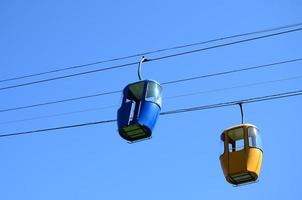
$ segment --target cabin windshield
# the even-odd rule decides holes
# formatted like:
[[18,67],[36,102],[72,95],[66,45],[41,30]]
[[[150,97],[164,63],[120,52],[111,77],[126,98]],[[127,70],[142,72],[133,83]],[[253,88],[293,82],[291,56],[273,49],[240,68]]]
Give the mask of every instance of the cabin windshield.
[[228,151],[231,152],[239,151],[243,149],[244,149],[244,130],[241,126],[240,128],[233,129],[226,132],[228,139],[227,137],[228,145]]
[[145,99],[146,101],[150,101],[155,103],[158,104],[161,108],[162,102],[162,97],[161,92],[162,94],[162,89],[160,85],[154,82],[149,82],[147,88],[146,96]]
[[248,130],[248,136],[249,146],[252,147],[253,147],[257,148],[262,149],[262,143],[261,138],[259,134],[259,130],[257,128],[253,127],[249,127]]
[[144,86],[144,82],[138,82],[140,83],[133,84],[129,86],[129,90],[128,94],[127,99],[136,101],[140,101],[141,100],[143,96]]

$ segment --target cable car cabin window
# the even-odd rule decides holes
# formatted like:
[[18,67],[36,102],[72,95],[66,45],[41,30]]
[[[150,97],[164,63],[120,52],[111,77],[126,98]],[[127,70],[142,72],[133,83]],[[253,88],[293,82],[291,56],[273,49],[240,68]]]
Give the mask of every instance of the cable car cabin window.
[[242,150],[243,148],[244,150],[244,129],[242,128],[239,128],[235,129],[227,131],[228,143],[228,148],[229,152],[233,152]]
[[159,105],[161,107],[162,102],[161,93],[162,89],[161,86],[153,82],[149,82],[147,86],[147,91],[145,99],[146,101],[150,101],[155,103]]
[[129,86],[129,90],[128,94],[127,99],[128,100],[140,101],[141,100],[143,96],[144,86],[144,82],[140,82]]
[[229,152],[233,152],[242,150],[243,148],[244,150],[244,140],[242,139],[240,140],[238,140],[234,143],[235,142],[229,143]]
[[259,134],[259,130],[257,128],[253,127],[249,127],[248,130],[248,136],[249,146],[252,147],[253,147],[257,148],[262,149],[262,143],[261,138]]

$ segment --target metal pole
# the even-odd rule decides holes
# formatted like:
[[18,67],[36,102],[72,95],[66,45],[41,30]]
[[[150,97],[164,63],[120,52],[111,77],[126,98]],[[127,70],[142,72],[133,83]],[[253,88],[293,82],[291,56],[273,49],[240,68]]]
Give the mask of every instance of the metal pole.
[[243,106],[242,105],[244,104],[240,103],[239,103],[241,114],[241,122],[243,125],[244,121],[244,117]]
[[148,61],[148,59],[146,59],[143,55],[142,58],[139,63],[138,70],[138,74],[139,80],[142,80],[141,71],[141,67],[143,62]]

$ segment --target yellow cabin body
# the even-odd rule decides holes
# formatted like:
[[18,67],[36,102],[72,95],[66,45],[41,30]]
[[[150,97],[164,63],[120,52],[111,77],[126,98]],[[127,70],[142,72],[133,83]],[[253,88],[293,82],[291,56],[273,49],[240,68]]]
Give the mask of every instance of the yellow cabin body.
[[262,153],[261,141],[257,127],[251,124],[243,124],[226,129],[221,135],[221,140],[223,144],[223,153],[220,157],[220,161],[223,171],[225,177],[228,182],[235,185],[238,185],[255,181],[258,179],[261,167],[262,161]]

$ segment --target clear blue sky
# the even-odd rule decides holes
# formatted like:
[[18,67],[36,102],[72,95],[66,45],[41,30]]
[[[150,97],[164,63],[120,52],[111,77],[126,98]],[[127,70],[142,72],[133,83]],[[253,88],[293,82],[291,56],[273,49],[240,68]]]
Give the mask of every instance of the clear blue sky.
[[[219,137],[223,129],[240,123],[240,112],[238,107],[229,107],[160,117],[151,140],[130,145],[119,137],[116,123],[0,139],[0,199],[12,200],[99,199],[130,200],[179,199],[301,199],[301,188],[302,170],[301,97],[245,105],[246,121],[257,125],[261,131],[264,147],[264,159],[259,183],[241,187],[233,187],[224,180],[219,161]],[[2,79],[133,54],[140,52],[211,39],[235,34],[302,22],[302,2],[298,0],[268,1],[257,0],[251,1],[200,1],[196,0],[178,1],[89,1],[14,1],[2,0],[0,4],[0,54],[0,79]],[[301,57],[302,32],[289,34],[151,63],[144,63],[143,76],[161,82]],[[8,90],[0,91],[1,109],[121,89],[127,84],[137,80],[136,66]],[[12,112],[0,113],[0,134],[100,120],[116,118],[116,107],[69,115],[9,124],[4,122],[116,105],[120,103],[120,94]],[[164,87],[164,97],[272,80],[302,75],[301,63],[297,62],[270,69],[259,70],[193,81]],[[203,94],[175,99],[164,99],[163,111],[222,102],[301,89],[302,78],[277,83]],[[105,67],[114,64],[137,61],[139,57],[123,61],[93,66],[76,70],[0,84],[1,87],[77,72]],[[153,54],[150,58],[165,54]]]

